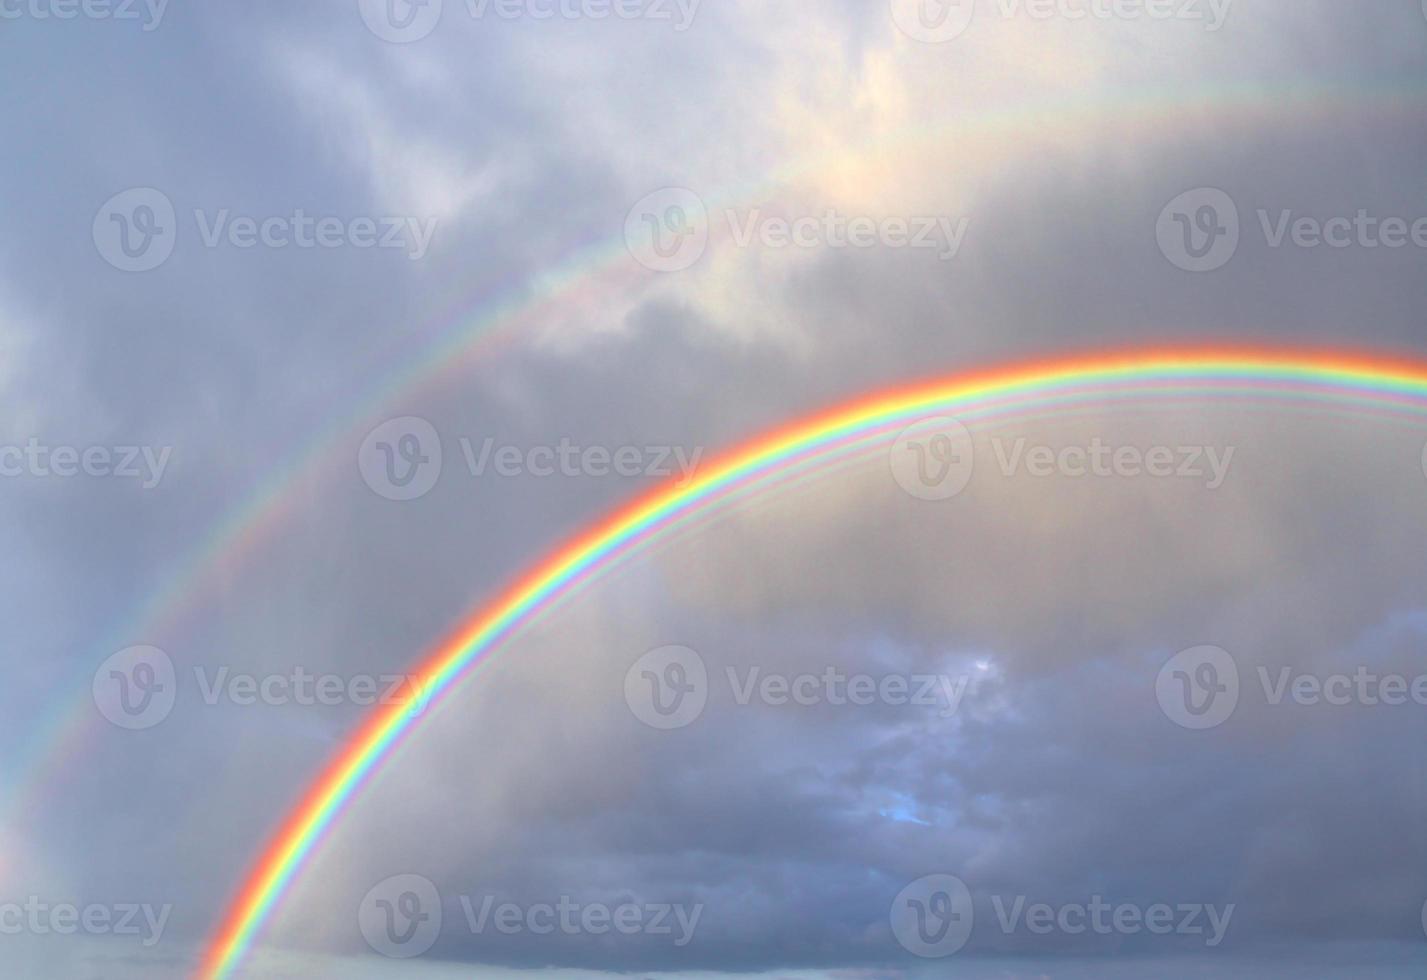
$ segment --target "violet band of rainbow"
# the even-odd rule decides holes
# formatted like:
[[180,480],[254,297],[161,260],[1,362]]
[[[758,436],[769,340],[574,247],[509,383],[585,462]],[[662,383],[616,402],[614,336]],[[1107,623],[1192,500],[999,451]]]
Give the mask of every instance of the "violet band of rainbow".
[[[589,526],[539,562],[441,642],[412,673],[432,704],[438,701],[505,639],[571,594],[664,535],[753,492],[794,480],[815,469],[818,462],[842,459],[889,442],[897,431],[924,418],[945,415],[975,420],[996,412],[1151,399],[1232,399],[1317,403],[1354,409],[1403,413],[1427,419],[1427,363],[1347,352],[1218,348],[1137,352],[1019,365],[991,372],[905,386],[854,401],[782,427],[723,455],[686,484],[664,484]],[[209,980],[226,977],[237,967],[295,879],[347,805],[424,716],[398,703],[374,712],[323,771],[282,824],[248,874],[205,953],[198,975]]]

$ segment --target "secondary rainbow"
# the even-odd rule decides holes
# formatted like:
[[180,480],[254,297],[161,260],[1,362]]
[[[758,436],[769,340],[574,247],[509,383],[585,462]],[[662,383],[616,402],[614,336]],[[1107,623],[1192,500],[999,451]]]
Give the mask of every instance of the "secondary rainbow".
[[[437,305],[445,311],[415,336],[404,329],[381,361],[396,368],[378,373],[353,412],[338,412],[293,450],[284,463],[254,482],[143,601],[94,644],[94,662],[131,643],[176,643],[175,632],[197,614],[204,599],[249,559],[334,474],[351,472],[350,440],[405,403],[412,394],[459,376],[460,370],[543,319],[603,305],[608,295],[640,284],[647,278],[628,256],[622,235],[570,243],[562,259],[524,283],[492,283],[474,296],[467,282]],[[1098,121],[1149,129],[1172,122],[1281,119],[1288,116],[1342,113],[1420,117],[1425,88],[1416,77],[1371,84],[1296,80],[1284,86],[1232,80],[1187,91],[1181,87],[1112,92],[1077,89],[1045,102],[991,106],[977,114],[938,121],[919,120],[842,151],[816,153],[785,163],[750,183],[711,191],[710,207],[765,201],[808,174],[895,159],[923,143],[1015,136],[1012,146],[1024,150],[1020,137],[1070,132]],[[89,699],[92,662],[87,662],[43,699],[25,741],[8,754],[7,785],[0,785],[0,826],[23,825],[38,815],[42,798],[61,780],[78,772],[74,762],[103,727]],[[419,338],[415,355],[404,353]]]
[[[807,472],[812,465],[885,445],[898,430],[919,419],[946,413],[965,419],[985,418],[1002,408],[1093,406],[1141,398],[1216,398],[1321,403],[1427,418],[1427,362],[1346,353],[1224,348],[1211,350],[1163,350],[1038,363],[906,386],[867,397],[782,427],[724,455],[685,486],[663,485],[594,524],[546,557],[456,629],[414,671],[435,701],[444,697],[488,652],[571,593],[656,539],[709,513],[722,503]],[[198,976],[212,980],[230,975],[337,817],[421,717],[397,704],[374,713],[335,757],[281,826],[250,872],[204,956]]]

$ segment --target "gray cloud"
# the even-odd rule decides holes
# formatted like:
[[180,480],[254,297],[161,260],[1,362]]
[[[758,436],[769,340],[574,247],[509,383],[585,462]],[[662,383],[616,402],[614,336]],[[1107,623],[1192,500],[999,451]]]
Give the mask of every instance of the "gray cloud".
[[[928,47],[897,33],[884,5],[830,4],[812,16],[748,2],[702,5],[686,33],[655,22],[473,20],[453,1],[428,39],[401,46],[372,37],[353,2],[168,10],[158,30],[106,21],[6,21],[4,130],[18,137],[0,164],[0,343],[7,443],[173,446],[164,479],[150,491],[120,479],[7,479],[3,606],[10,629],[0,727],[13,752],[0,784],[25,807],[2,829],[4,902],[172,904],[162,943],[34,934],[0,937],[15,976],[182,976],[264,839],[369,709],[359,704],[205,704],[198,675],[399,674],[522,567],[649,481],[639,477],[477,477],[466,472],[458,442],[717,450],[792,417],[879,386],[1057,351],[1220,340],[1418,350],[1423,299],[1420,249],[1271,247],[1257,215],[1420,217],[1421,81],[1427,25],[1411,2],[1356,9],[1316,2],[1235,6],[1221,32],[1183,23],[999,21],[984,10],[962,39]],[[1426,496],[1421,426],[1218,404],[976,424],[977,472],[965,495],[933,505],[902,493],[882,456],[800,491],[737,506],[719,522],[639,559],[538,624],[449,699],[346,815],[263,937],[252,975],[512,976],[516,971],[866,977],[969,975],[1406,976],[1422,966],[1424,756],[1420,707],[1269,705],[1257,671],[1419,673]],[[966,217],[967,239],[953,262],[914,249],[775,249],[718,238],[688,271],[651,275],[626,253],[620,230],[633,203],[670,184],[742,214]],[[991,439],[1237,447],[1222,489],[1191,482],[1003,477]],[[1218,950],[1184,937],[1038,935],[997,930],[993,897],[1056,904],[1115,901],[1235,903],[1231,932]],[[28,772],[66,706],[87,705],[93,669],[121,646],[160,645],[178,671],[174,712],[146,732],[97,723],[72,754]],[[204,248],[195,221],[230,215],[436,218],[430,253],[418,263],[384,249]],[[686,946],[659,935],[471,933],[458,898],[501,902],[662,903],[704,910]],[[929,706],[738,703],[736,678],[762,674],[943,674],[968,686],[951,716]],[[897,945],[888,912],[903,885],[942,871],[970,885],[978,926],[958,959],[923,964]],[[646,651],[674,642],[700,651],[713,681],[706,710],[690,727],[663,733],[639,723],[622,694],[626,670]],[[1244,684],[1234,718],[1208,733],[1177,728],[1155,701],[1155,678],[1170,655],[1205,642],[1233,652]],[[445,928],[424,958],[386,961],[364,941],[356,910],[373,884],[401,872],[427,876],[444,896]],[[442,437],[446,467],[431,494],[400,505],[372,493],[355,465],[366,432],[401,414],[428,418]],[[171,259],[150,273],[120,273],[97,253],[90,229],[103,202],[130,187],[157,187],[175,204],[179,234]],[[1222,188],[1239,208],[1243,238],[1231,262],[1203,276],[1178,270],[1154,244],[1165,203],[1194,187]],[[387,383],[498,305],[552,290],[559,297],[415,391]],[[333,446],[320,472],[288,485],[278,514],[193,575],[184,570],[221,526],[321,440]],[[173,616],[135,613],[177,576]]]

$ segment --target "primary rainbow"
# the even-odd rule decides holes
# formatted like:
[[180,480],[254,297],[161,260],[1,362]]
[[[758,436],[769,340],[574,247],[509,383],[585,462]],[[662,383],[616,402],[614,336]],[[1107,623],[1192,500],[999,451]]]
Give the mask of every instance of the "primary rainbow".
[[[1345,353],[1223,348],[1208,350],[1162,350],[1036,363],[905,386],[851,402],[778,429],[724,455],[686,485],[663,485],[592,525],[546,557],[464,623],[414,671],[434,702],[450,691],[484,655],[563,598],[662,535],[714,510],[720,503],[808,472],[814,465],[885,444],[896,431],[917,419],[944,413],[971,420],[1034,407],[1098,406],[1124,399],[1201,397],[1323,403],[1427,418],[1427,362]],[[421,717],[398,703],[375,712],[331,762],[282,825],[249,874],[205,954],[199,975],[207,980],[227,977],[241,960],[295,878],[342,811]]]
[[[419,392],[458,375],[460,370],[541,321],[585,308],[599,308],[610,294],[646,280],[645,272],[628,257],[622,233],[570,243],[561,259],[526,282],[490,282],[476,295],[465,282],[436,307],[444,312],[419,332],[415,355],[407,353],[414,335],[401,330],[380,362],[395,368],[378,370],[353,412],[338,412],[294,449],[283,464],[256,480],[135,607],[93,645],[96,661],[133,642],[167,645],[229,576],[241,568],[334,474],[351,472],[351,440]],[[1420,118],[1426,89],[1416,76],[1369,83],[1296,79],[1273,86],[1257,80],[1229,80],[1192,89],[1177,86],[1129,91],[1071,89],[1047,101],[999,105],[940,121],[921,119],[844,150],[820,151],[789,161],[748,183],[714,189],[707,203],[712,208],[765,201],[806,177],[831,170],[896,161],[919,146],[960,139],[984,146],[1005,137],[1012,152],[1024,152],[1024,138],[1077,132],[1078,128],[1102,123],[1129,126],[1153,136],[1161,127],[1177,135],[1179,125],[1212,120],[1216,130],[1224,124],[1341,114]],[[86,663],[42,700],[24,743],[11,747],[0,775],[0,826],[25,825],[38,816],[43,797],[77,772],[76,762],[104,726],[90,699],[91,663]]]

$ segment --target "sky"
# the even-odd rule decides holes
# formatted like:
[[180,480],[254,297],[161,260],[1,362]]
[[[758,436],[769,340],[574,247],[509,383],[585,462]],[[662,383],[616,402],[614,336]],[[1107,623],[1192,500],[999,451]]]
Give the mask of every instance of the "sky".
[[[1057,357],[1231,343],[1427,359],[1427,4],[1409,0],[823,0],[322,0],[206,5],[147,0],[0,0],[0,541],[0,745],[0,972],[9,977],[191,977],[267,840],[366,717],[411,692],[414,665],[539,558],[634,495],[693,479],[709,461],[759,434],[886,387]],[[1129,399],[931,424],[828,471],[746,499],[638,554],[531,623],[437,703],[334,823],[232,976],[895,979],[968,978],[1421,976],[1427,953],[1427,417],[1223,398]]]

